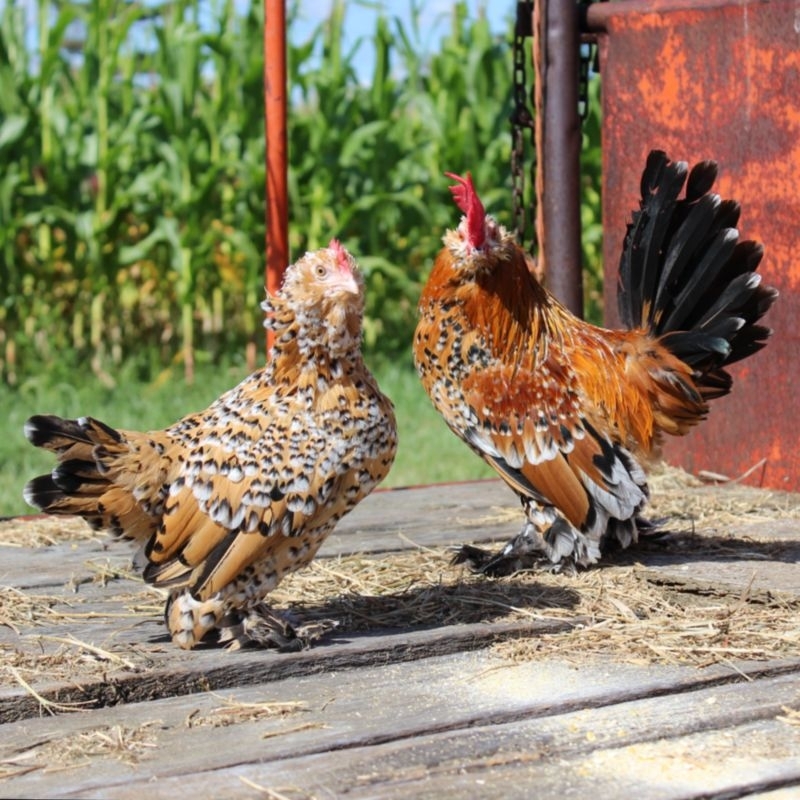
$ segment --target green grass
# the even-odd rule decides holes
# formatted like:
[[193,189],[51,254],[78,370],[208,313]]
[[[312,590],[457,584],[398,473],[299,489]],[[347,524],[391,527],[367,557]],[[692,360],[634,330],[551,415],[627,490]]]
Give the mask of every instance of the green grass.
[[[123,370],[114,389],[104,385],[87,369],[64,380],[55,380],[44,375],[29,379],[14,389],[0,383],[0,407],[7,409],[0,423],[0,517],[33,513],[22,498],[22,489],[27,479],[50,470],[54,462],[52,456],[29,445],[21,432],[25,419],[33,413],[53,413],[69,417],[89,415],[121,428],[156,429],[165,426],[187,413],[204,407],[245,375],[243,368],[216,369],[206,365],[198,368],[197,381],[190,387],[183,382],[181,365],[165,371],[154,381],[145,384]],[[411,365],[397,363],[375,371],[382,389],[395,402],[399,433],[399,447],[395,464],[384,486],[401,486],[488,477],[494,473],[448,430],[424,393]]]
[[389,486],[401,486],[475,479],[495,476],[494,472],[448,429],[425,393],[410,363],[406,365],[395,365],[376,372],[381,388],[395,403],[398,427],[399,445],[395,463],[384,485]]

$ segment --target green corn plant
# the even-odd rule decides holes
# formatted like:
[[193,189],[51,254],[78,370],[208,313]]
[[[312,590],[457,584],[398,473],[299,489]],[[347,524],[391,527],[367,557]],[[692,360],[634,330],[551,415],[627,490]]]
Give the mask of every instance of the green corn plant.
[[[247,344],[262,343],[258,302],[264,292],[264,216],[263,21],[261,0],[242,8],[232,0],[181,0],[143,5],[114,0],[75,4],[38,0],[37,45],[28,48],[22,3],[8,2],[0,10],[0,159],[0,374],[9,382],[44,368],[54,374],[88,359],[109,383],[124,361],[134,362],[144,376],[180,364],[189,380],[196,360],[240,360]],[[471,17],[464,2],[442,12],[447,32],[440,42],[425,31],[422,0],[409,0],[407,14],[388,3],[369,33],[345,45],[349,17],[373,2],[335,0],[328,15],[302,42],[293,32],[300,7],[289,5],[289,240],[292,259],[337,237],[357,255],[367,274],[366,344],[371,358],[408,361],[417,298],[445,229],[457,222],[443,171],[472,172],[488,206],[504,222],[510,219],[511,18],[505,32],[492,31],[482,16]],[[597,182],[599,125],[593,116],[586,124],[585,253],[591,280],[600,274]],[[66,54],[66,43],[82,39],[79,56]],[[372,73],[364,74],[362,59],[371,50]]]
[[[222,333],[226,290],[234,289],[239,294],[238,309],[257,306],[252,278],[261,262],[257,232],[263,237],[263,224],[253,224],[253,214],[264,212],[241,200],[252,193],[250,183],[264,168],[253,164],[249,140],[263,141],[263,125],[248,122],[246,92],[254,89],[255,71],[241,57],[241,36],[254,33],[259,19],[251,17],[243,32],[234,15],[233,3],[227,1],[219,11],[218,31],[204,32],[188,14],[189,3],[172,4],[154,33],[157,44],[151,69],[160,77],[149,98],[150,109],[158,121],[157,165],[153,169],[156,190],[165,210],[158,214],[148,236],[123,251],[123,261],[130,264],[150,254],[166,268],[180,307],[179,336],[186,379],[193,379],[197,326],[207,333]],[[253,62],[253,51],[244,51]]]

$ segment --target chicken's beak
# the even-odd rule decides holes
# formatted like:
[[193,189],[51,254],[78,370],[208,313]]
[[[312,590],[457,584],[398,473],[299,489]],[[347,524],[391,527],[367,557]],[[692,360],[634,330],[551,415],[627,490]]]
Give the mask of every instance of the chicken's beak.
[[346,272],[342,270],[338,274],[335,280],[335,284],[336,288],[344,292],[356,295],[360,293],[358,282],[354,273],[350,272]]

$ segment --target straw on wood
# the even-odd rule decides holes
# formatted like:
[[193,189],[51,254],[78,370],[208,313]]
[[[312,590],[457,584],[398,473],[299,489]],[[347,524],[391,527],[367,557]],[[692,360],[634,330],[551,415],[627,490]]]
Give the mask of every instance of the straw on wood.
[[[642,663],[689,663],[698,666],[725,661],[776,658],[796,654],[800,641],[798,597],[760,591],[735,592],[697,581],[668,579],[635,563],[648,548],[661,548],[661,552],[691,551],[693,558],[786,559],[797,544],[789,540],[754,540],[732,532],[736,526],[800,518],[800,496],[739,486],[709,487],[679,471],[666,469],[654,473],[652,517],[668,517],[669,538],[663,543],[642,542],[637,548],[615,555],[601,567],[570,576],[526,572],[503,580],[489,580],[450,565],[452,552],[445,548],[418,548],[380,555],[359,554],[315,560],[308,568],[286,579],[269,598],[279,608],[290,609],[302,619],[337,619],[340,633],[486,622],[513,619],[568,619],[578,626],[568,632],[506,642],[495,649],[497,655],[510,660],[555,657],[577,660],[609,656]],[[148,670],[151,660],[143,650],[113,640],[120,621],[129,626],[161,617],[164,599],[131,572],[103,559],[88,564],[89,580],[106,587],[102,595],[109,599],[102,609],[82,607],[90,593],[38,593],[0,586],[0,621],[19,637],[16,642],[0,642],[2,661],[17,671],[0,670],[0,684],[66,679],[79,667],[81,676],[97,676],[111,669]],[[108,618],[109,641],[86,641],[80,626],[98,618]],[[484,526],[490,530],[492,519],[521,514],[511,492],[508,507],[488,509]],[[44,625],[69,631],[71,636],[30,638]],[[30,546],[43,547],[40,532],[34,532]],[[27,531],[29,521],[17,525]]]

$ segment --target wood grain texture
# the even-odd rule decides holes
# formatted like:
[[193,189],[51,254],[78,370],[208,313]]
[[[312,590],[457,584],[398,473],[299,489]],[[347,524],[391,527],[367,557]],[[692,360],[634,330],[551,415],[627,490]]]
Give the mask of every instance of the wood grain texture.
[[[50,703],[86,703],[79,712],[51,714],[3,665],[0,711],[0,797],[82,798],[197,797],[379,798],[576,796],[661,798],[758,797],[784,800],[800,789],[800,656],[758,661],[729,661],[702,668],[663,663],[637,664],[609,654],[577,659],[567,651],[515,664],[491,646],[520,637],[529,642],[591,622],[562,608],[559,618],[498,618],[476,623],[454,616],[448,624],[419,624],[369,631],[337,631],[312,649],[289,655],[251,649],[235,653],[211,647],[185,653],[168,643],[155,594],[126,572],[129,556],[125,546],[91,540],[37,548],[5,547],[1,588],[31,605],[30,620],[16,629],[0,627],[2,653],[23,653],[40,663],[29,686]],[[498,481],[375,493],[327,541],[322,560],[354,552],[375,553],[391,562],[413,548],[505,539],[518,524],[514,500]],[[796,597],[800,592],[800,522],[787,519],[734,525],[692,539],[678,532],[660,545],[626,552],[617,565],[633,564],[651,579],[687,592]],[[68,676],[49,672],[46,656],[59,646],[74,651],[74,671]],[[514,582],[486,582],[486,595],[501,603]],[[89,649],[99,647],[109,661]]]

